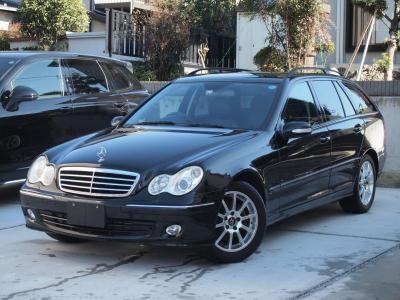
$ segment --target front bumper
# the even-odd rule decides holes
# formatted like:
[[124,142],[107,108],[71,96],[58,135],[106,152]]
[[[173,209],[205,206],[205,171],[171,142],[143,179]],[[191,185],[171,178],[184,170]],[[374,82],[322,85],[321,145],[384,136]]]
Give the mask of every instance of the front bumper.
[[[183,206],[124,204],[119,201],[95,199],[86,199],[79,197],[49,193],[45,193],[41,191],[24,187],[20,193],[21,203],[27,227],[36,230],[92,240],[114,240],[165,245],[175,245],[210,244],[214,239],[214,229],[217,213],[217,208],[214,202]],[[104,214],[104,226],[91,227],[71,222],[71,219],[75,219],[68,208],[72,205],[100,205]],[[182,226],[182,232],[176,236],[169,236],[165,231],[167,227],[174,224]],[[32,220],[27,213],[28,208],[32,210],[36,216],[36,220]]]

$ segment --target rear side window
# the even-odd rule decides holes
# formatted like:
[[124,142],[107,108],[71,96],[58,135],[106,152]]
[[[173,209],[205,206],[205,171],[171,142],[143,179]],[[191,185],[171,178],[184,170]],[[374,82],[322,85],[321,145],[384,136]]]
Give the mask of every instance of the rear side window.
[[19,86],[25,86],[31,88],[37,92],[39,96],[39,99],[46,99],[51,98],[60,97],[64,95],[63,90],[61,72],[59,62],[58,60],[48,59],[50,60],[43,60],[34,62],[25,67],[11,82],[12,88]]
[[328,121],[336,120],[345,117],[345,115],[342,104],[334,86],[332,82],[326,80],[320,81],[313,81],[312,84],[317,95],[319,102],[327,120]]
[[65,62],[69,69],[70,78],[68,81],[68,85],[73,94],[88,94],[99,93],[108,91],[108,87],[106,79],[104,74],[99,64],[96,60],[71,59],[67,59]]
[[106,73],[110,83],[111,83],[111,87],[113,91],[121,91],[133,89],[136,90],[140,90],[143,88],[139,82],[135,77],[129,70],[129,69],[122,65],[117,63],[106,62],[102,61],[100,63]]
[[291,90],[283,113],[283,119],[285,123],[293,121],[298,121],[307,122],[311,125],[320,122],[320,116],[316,105],[309,87],[307,83],[305,82],[296,84]]
[[342,88],[336,81],[334,84],[336,88],[342,102],[345,112],[346,116],[351,116],[356,114],[353,106],[349,99],[342,89]]
[[361,114],[368,113],[376,111],[375,110],[374,106],[370,103],[366,96],[357,88],[353,85],[345,82],[343,82],[344,89],[353,105],[355,109],[357,114]]

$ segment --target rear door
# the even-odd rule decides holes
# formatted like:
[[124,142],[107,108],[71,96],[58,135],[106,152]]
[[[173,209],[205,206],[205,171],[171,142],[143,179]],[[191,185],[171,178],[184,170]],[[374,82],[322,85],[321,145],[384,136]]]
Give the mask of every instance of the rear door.
[[325,115],[325,125],[328,127],[332,141],[332,153],[331,158],[332,170],[330,184],[331,190],[336,191],[347,189],[350,191],[353,188],[354,176],[357,173],[358,159],[363,140],[364,128],[364,121],[356,115],[353,106],[339,84],[330,80],[317,80],[312,82],[313,87],[317,96],[320,105]]
[[107,79],[104,72],[99,63],[96,59],[88,58],[74,58],[70,59],[64,59],[63,62],[67,70],[68,77],[67,84],[71,95],[74,111],[73,116],[76,136],[80,136],[106,128],[110,126],[111,121],[114,117],[122,114],[121,108],[117,104],[125,101],[123,97],[117,93],[111,91],[110,84]]
[[315,199],[327,193],[329,188],[331,144],[328,129],[323,123],[322,117],[309,86],[308,82],[303,81],[295,84],[291,89],[282,115],[282,122],[301,121],[308,122],[312,128],[312,133],[301,137],[291,138],[279,149],[279,164],[277,168],[280,178],[281,183],[280,194],[280,208],[283,213],[287,209],[294,207]]
[[23,86],[31,88],[37,92],[39,96],[37,100],[32,101],[20,102],[15,111],[2,110],[2,115],[0,119],[0,160],[1,170],[7,169],[20,171],[23,175],[33,159],[38,155],[49,148],[70,139],[74,136],[70,126],[70,119],[72,112],[72,105],[70,99],[65,90],[65,83],[63,79],[60,63],[58,59],[42,59],[30,62],[23,66],[10,81],[4,92],[11,92],[16,86]]
[[107,60],[103,60],[99,62],[101,66],[105,72],[112,91],[122,96],[121,102],[114,104],[121,108],[121,114],[125,114],[130,112],[135,109],[151,95],[144,89],[140,83],[129,69],[124,64],[117,62]]

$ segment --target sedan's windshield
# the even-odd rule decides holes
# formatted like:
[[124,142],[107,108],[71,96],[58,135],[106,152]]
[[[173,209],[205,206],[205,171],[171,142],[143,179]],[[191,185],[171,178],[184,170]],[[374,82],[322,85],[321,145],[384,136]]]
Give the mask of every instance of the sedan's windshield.
[[131,127],[137,125],[170,125],[194,127],[229,128],[238,129],[260,129],[267,116],[271,109],[279,84],[262,82],[254,83],[228,82],[197,82],[195,83],[173,83],[155,96],[128,119],[123,125],[123,127]]

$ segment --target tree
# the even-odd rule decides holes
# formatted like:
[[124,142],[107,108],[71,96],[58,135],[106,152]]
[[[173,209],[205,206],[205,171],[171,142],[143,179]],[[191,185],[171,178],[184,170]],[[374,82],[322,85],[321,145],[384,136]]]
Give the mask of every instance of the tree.
[[182,67],[181,60],[185,53],[189,45],[191,19],[182,0],[164,0],[155,2],[156,9],[152,12],[148,13],[138,10],[134,11],[133,18],[137,24],[137,29],[146,28],[142,31],[139,30],[138,34],[145,34],[145,43],[147,62],[155,73],[158,80],[171,80],[182,72]]
[[67,31],[81,32],[87,30],[89,22],[88,14],[82,0],[23,0],[17,12],[17,19],[20,23],[22,33],[38,40],[40,46],[46,49],[54,50],[58,41],[59,37]]
[[253,18],[260,17],[266,25],[267,31],[267,38],[269,49],[276,48],[275,53],[283,52],[286,56],[286,64],[281,68],[288,69],[301,65],[304,65],[307,57],[311,55],[318,49],[322,49],[331,42],[328,32],[328,27],[329,23],[324,0],[242,0],[239,5],[244,10],[253,14]]
[[387,0],[353,0],[353,4],[362,8],[372,14],[375,13],[378,18],[385,18],[389,23],[389,36],[386,41],[387,47],[387,53],[389,61],[388,66],[386,70],[386,76],[387,80],[393,80],[394,58],[396,52],[400,41],[399,25],[400,17],[400,0],[392,0],[394,7],[393,13],[390,17],[387,13]]

